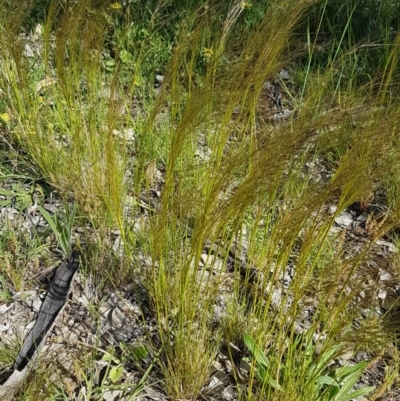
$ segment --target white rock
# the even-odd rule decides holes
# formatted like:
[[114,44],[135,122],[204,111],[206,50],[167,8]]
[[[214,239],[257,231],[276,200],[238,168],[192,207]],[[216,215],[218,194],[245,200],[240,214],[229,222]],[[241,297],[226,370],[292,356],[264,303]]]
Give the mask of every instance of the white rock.
[[0,333],[3,332],[4,332],[8,331],[10,327],[10,323],[8,322],[3,323],[5,324],[0,324]]
[[356,221],[357,223],[361,223],[367,221],[368,215],[367,213],[362,213],[361,215],[357,217]]
[[287,79],[291,79],[291,76],[288,70],[284,68],[281,71],[280,69],[279,76],[280,78],[285,80]]
[[57,79],[56,78],[46,77],[46,78],[38,82],[36,86],[36,92],[39,93],[43,91],[45,89],[57,83]]
[[33,34],[33,38],[34,40],[38,40],[43,34],[43,26],[41,24],[37,24],[34,29]]
[[164,81],[165,77],[166,76],[162,75],[159,74],[155,76],[155,80],[158,84],[162,84]]
[[391,281],[393,278],[391,274],[383,270],[381,270],[380,269],[379,274],[380,281]]
[[385,247],[388,252],[392,252],[392,253],[396,252],[396,248],[395,245],[390,242],[382,240],[378,240],[374,242],[376,243],[374,244]]
[[135,133],[133,129],[131,128],[127,129],[126,129],[121,132],[121,131],[114,129],[112,130],[112,134],[126,141],[127,142],[134,142],[135,140]]
[[35,323],[35,320],[32,321],[28,324],[26,325],[25,330],[26,333],[30,331],[33,327]]
[[338,227],[333,226],[333,227],[330,228],[329,233],[332,234],[340,233],[342,230]]
[[329,205],[328,213],[330,214],[334,214],[337,210],[337,206],[335,205],[331,205],[330,207]]
[[211,269],[215,272],[221,272],[224,268],[224,264],[222,260],[216,256],[214,255],[210,255],[205,253],[201,255],[201,264],[206,268]]
[[353,219],[352,215],[348,212],[343,212],[335,219],[335,223],[342,226],[348,226],[353,223]]
[[10,304],[6,304],[0,305],[0,315],[4,314],[11,308],[12,304],[8,303]]
[[382,300],[385,300],[387,296],[387,291],[380,289],[378,293],[378,298]]
[[210,148],[206,147],[196,149],[195,156],[196,157],[203,161],[209,161],[212,153]]
[[221,394],[222,399],[229,401],[235,399],[236,397],[236,395],[232,387],[233,386],[228,386],[230,387],[225,388]]
[[31,58],[35,57],[35,53],[31,46],[27,43],[25,44],[25,48],[23,52],[24,56]]
[[268,80],[264,83],[263,88],[263,89],[268,90],[270,90],[272,86],[271,81]]
[[103,400],[107,401],[111,401],[120,400],[120,396],[122,395],[122,391],[118,390],[112,390],[108,391],[107,390],[104,394],[103,392]]
[[213,376],[210,381],[208,385],[206,387],[207,390],[214,390],[214,391],[223,385],[223,383],[215,376]]

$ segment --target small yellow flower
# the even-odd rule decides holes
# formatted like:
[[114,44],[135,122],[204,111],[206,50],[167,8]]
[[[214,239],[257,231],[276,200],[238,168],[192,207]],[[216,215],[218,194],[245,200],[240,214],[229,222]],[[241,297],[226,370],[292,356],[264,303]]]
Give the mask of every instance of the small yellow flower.
[[249,2],[243,1],[240,3],[240,7],[243,9],[248,9],[252,7],[252,4]]
[[211,58],[213,55],[213,50],[210,48],[204,48],[202,52],[205,57],[207,58]]
[[0,118],[4,123],[8,124],[11,120],[11,118],[9,114],[5,112],[6,113],[2,113],[0,116]]
[[120,3],[116,2],[117,3],[113,3],[109,6],[113,9],[116,10],[118,10],[122,8],[122,5]]

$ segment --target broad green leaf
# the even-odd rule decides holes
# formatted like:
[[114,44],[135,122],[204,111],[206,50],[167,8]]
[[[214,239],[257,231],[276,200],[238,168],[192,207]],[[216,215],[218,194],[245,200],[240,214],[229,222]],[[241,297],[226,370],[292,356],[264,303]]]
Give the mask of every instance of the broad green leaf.
[[338,394],[332,401],[350,401],[355,399],[359,397],[367,395],[372,392],[375,388],[374,386],[370,386],[368,387],[364,387],[354,391],[349,394],[343,396],[339,398]]
[[274,379],[270,377],[266,380],[267,384],[276,390],[281,391],[283,390],[282,386]]
[[124,64],[128,64],[133,62],[133,57],[129,52],[125,50],[121,50],[121,53],[120,51],[119,56],[121,60]]
[[354,366],[345,368],[340,372],[338,371],[337,379],[342,386],[341,386],[340,390],[336,396],[334,401],[343,401],[350,400],[355,397],[349,395],[349,391],[350,392],[365,369],[368,363],[364,361]]
[[11,187],[14,192],[20,193],[24,193],[25,191],[20,185],[15,183],[16,184],[12,184]]
[[318,365],[325,366],[327,366],[329,362],[333,359],[334,359],[335,355],[339,350],[340,347],[339,346],[335,346],[331,348],[323,351],[321,358],[318,363]]
[[51,216],[44,208],[39,205],[38,204],[38,208],[43,217],[44,217],[54,233],[57,237],[58,239],[60,234],[59,233],[58,228],[56,224]]
[[338,385],[337,381],[333,378],[329,376],[320,376],[314,381],[321,387],[324,385],[334,386],[338,386]]
[[110,371],[109,375],[110,379],[114,384],[122,377],[123,371],[123,367],[120,365],[116,366],[114,366]]
[[14,191],[0,188],[0,195],[9,196],[14,196],[15,194],[15,192]]
[[38,204],[38,208],[42,215],[46,220],[50,226],[57,238],[57,240],[65,256],[69,254],[71,250],[71,234],[73,222],[75,215],[75,205],[72,213],[67,213],[67,220],[65,226],[62,222],[57,216],[53,219],[51,215],[42,207]]
[[244,335],[244,341],[247,347],[258,363],[259,363],[267,367],[269,365],[269,361],[267,357],[258,347],[252,338],[246,332]]
[[119,359],[115,357],[111,354],[107,352],[103,354],[102,360],[105,361],[113,362],[119,365],[120,361]]
[[347,366],[340,368],[335,371],[335,376],[338,381],[342,381],[349,377],[351,375],[357,374],[361,375],[362,373],[366,368],[368,364],[368,362],[366,361],[362,361],[357,364],[353,366]]
[[281,385],[274,379],[269,376],[267,370],[269,363],[267,356],[261,351],[252,338],[246,332],[244,335],[244,341],[247,347],[255,359],[257,364],[259,365],[257,368],[257,373],[259,380],[260,380],[266,383],[270,386],[279,391],[283,391]]

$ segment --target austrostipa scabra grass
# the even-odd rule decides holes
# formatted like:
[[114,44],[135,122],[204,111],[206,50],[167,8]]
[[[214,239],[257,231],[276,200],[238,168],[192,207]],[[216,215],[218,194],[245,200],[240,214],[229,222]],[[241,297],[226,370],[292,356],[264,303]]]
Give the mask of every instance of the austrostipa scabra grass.
[[[376,317],[362,315],[356,301],[364,296],[362,278],[374,241],[394,227],[398,215],[397,170],[396,42],[390,48],[384,73],[368,80],[351,79],[365,59],[358,46],[350,43],[357,4],[350,4],[341,33],[325,16],[333,3],[316,6],[310,2],[272,2],[258,3],[206,4],[187,2],[186,7],[157,2],[149,6],[139,2],[135,11],[122,2],[99,5],[85,1],[62,8],[53,2],[41,31],[35,68],[11,43],[25,44],[16,27],[1,36],[2,84],[7,90],[0,104],[11,117],[4,127],[7,136],[65,200],[72,191],[80,218],[91,230],[88,256],[106,282],[122,286],[139,276],[146,284],[157,328],[151,346],[162,350],[156,367],[165,392],[171,399],[217,397],[208,384],[223,355],[231,357],[231,367],[247,356],[243,338],[246,332],[270,359],[268,379],[261,384],[253,369],[223,371],[235,378],[234,397],[245,399],[308,400],[327,387],[316,387],[308,374],[319,367],[324,354],[310,356],[309,347],[325,344],[328,355],[333,343],[338,343],[341,350],[378,352],[387,340]],[[336,221],[347,208],[368,198],[371,204],[379,202],[384,215],[369,218],[379,222],[358,253],[349,253],[350,228],[333,236]],[[267,89],[276,78],[282,85],[280,119],[270,119],[276,109]],[[161,91],[154,95],[152,86],[155,74],[164,76]],[[62,248],[68,249],[68,240],[52,218]],[[288,373],[298,365],[300,355],[310,357],[297,375]],[[284,65],[294,81],[276,75]],[[115,364],[113,379],[118,377],[124,364]],[[297,341],[307,333],[316,343]],[[267,104],[259,108],[261,96]],[[86,32],[84,41],[77,33]],[[377,99],[376,87],[382,88]],[[136,112],[130,112],[134,101]]]

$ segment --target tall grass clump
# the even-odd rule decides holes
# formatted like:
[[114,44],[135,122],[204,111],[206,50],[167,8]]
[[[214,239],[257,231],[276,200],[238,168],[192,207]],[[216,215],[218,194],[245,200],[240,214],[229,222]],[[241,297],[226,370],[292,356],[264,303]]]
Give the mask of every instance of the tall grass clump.
[[[205,76],[201,87],[193,86],[183,104],[183,91],[189,84],[195,62],[187,61],[199,54],[204,54],[203,39],[196,31],[186,34],[174,50],[168,74],[171,87],[171,114],[175,121],[169,128],[169,150],[167,158],[165,185],[162,200],[161,212],[155,219],[152,240],[152,254],[156,267],[152,274],[156,307],[160,324],[160,333],[166,356],[164,368],[169,393],[177,397],[196,398],[209,376],[222,334],[219,327],[211,331],[213,310],[218,294],[218,289],[227,277],[223,271],[208,273],[198,268],[206,240],[218,244],[223,255],[235,236],[249,202],[254,202],[254,189],[259,184],[250,176],[260,174],[255,163],[259,161],[255,125],[255,107],[257,98],[265,81],[275,75],[284,57],[284,47],[293,27],[306,4],[288,4],[284,15],[287,22],[284,27],[279,27],[277,22],[283,11],[278,7],[272,7],[270,16],[264,20],[257,33],[243,45],[243,49],[230,64],[227,60],[230,51],[228,38],[236,19],[243,10],[238,2],[228,12],[221,31],[216,31],[208,40],[208,53],[205,57]],[[197,145],[201,131],[211,151],[210,160],[203,162],[195,158]],[[236,106],[242,106],[236,129],[232,126],[231,117]],[[242,194],[241,188],[246,188],[249,178],[254,186]],[[189,81],[185,84],[181,79],[182,70]],[[267,37],[275,39],[269,46]],[[244,196],[253,200],[238,199]],[[236,139],[232,141],[233,129]],[[184,224],[177,226],[177,220]],[[171,332],[174,339],[171,343]]]
[[[329,351],[338,340],[345,349],[353,341],[345,337],[350,333],[355,312],[350,307],[362,284],[354,285],[350,294],[343,289],[351,282],[364,254],[342,263],[331,272],[331,260],[341,259],[343,251],[328,234],[335,217],[369,191],[381,187],[389,162],[386,156],[395,138],[389,125],[382,135],[382,113],[367,119],[367,125],[352,127],[352,117],[348,112],[359,100],[356,92],[346,95],[335,86],[335,72],[334,65],[313,82],[296,118],[272,128],[256,121],[256,103],[264,82],[275,75],[287,56],[285,50],[293,29],[307,3],[271,5],[268,16],[243,46],[241,53],[233,52],[226,41],[235,10],[229,10],[222,30],[209,39],[205,64],[206,73],[201,87],[193,87],[182,105],[182,75],[188,77],[190,86],[192,71],[187,69],[193,54],[205,53],[195,31],[185,37],[189,42],[178,42],[168,72],[170,81],[173,125],[169,126],[169,148],[166,179],[160,214],[153,221],[151,250],[155,268],[152,273],[154,297],[165,355],[164,370],[168,392],[176,397],[194,397],[204,384],[212,367],[212,362],[221,340],[237,341],[242,332],[235,327],[247,327],[250,323],[254,336],[277,353],[276,363],[269,366],[275,380],[281,381],[282,361],[293,348],[296,322],[306,305],[309,291],[313,291],[318,300],[310,332],[317,334],[321,325],[325,326],[322,352]],[[210,274],[197,267],[207,241],[217,244],[217,250],[228,258],[227,251],[232,245],[239,249],[245,242],[248,248],[247,269],[238,259],[231,272],[233,279],[230,297],[225,298],[227,314],[223,322],[210,330],[218,291],[228,279],[225,272],[218,270]],[[324,184],[314,182],[310,176],[303,173],[304,163],[321,155],[326,156],[344,136],[348,144],[338,156],[332,177]],[[295,376],[297,358],[286,367],[282,392],[270,387],[258,389],[256,399],[264,394],[267,399],[299,399],[299,386],[305,375]],[[209,161],[199,162],[194,156],[200,130],[204,131],[211,154]],[[296,276],[277,300],[275,289],[291,262],[296,266]],[[395,219],[390,218],[380,228],[379,235],[393,226]],[[232,124],[231,115],[238,105],[242,106],[238,119]],[[329,215],[325,206],[331,203],[337,204],[336,212]],[[379,327],[374,326],[368,338],[371,342]],[[255,387],[249,385],[246,395],[251,398]],[[341,103],[341,109],[331,110],[334,103]],[[310,396],[306,385],[303,400]],[[392,217],[397,216],[397,208],[392,208]],[[256,278],[251,272],[250,265],[257,271]],[[176,223],[187,221],[189,228]],[[328,254],[334,247],[335,258]],[[330,292],[334,288],[344,290]]]
[[[355,92],[345,93],[337,86],[335,64],[314,78],[296,118],[272,128],[256,120],[256,103],[264,81],[274,76],[287,57],[285,46],[306,4],[273,5],[259,29],[243,45],[241,54],[230,53],[224,29],[213,37],[205,64],[206,74],[202,88],[195,87],[182,107],[180,90],[182,65],[194,52],[195,43],[191,42],[186,56],[184,44],[175,49],[170,69],[172,110],[178,121],[171,127],[166,182],[162,200],[161,214],[155,218],[152,242],[154,296],[165,354],[164,372],[169,393],[177,397],[194,397],[205,382],[220,341],[237,341],[242,332],[237,327],[247,327],[260,342],[274,353],[275,358],[268,368],[279,388],[249,385],[245,397],[257,399],[314,399],[309,386],[316,377],[308,376],[313,365],[307,365],[300,374],[298,364],[304,349],[296,347],[297,356],[284,365],[295,344],[296,326],[313,294],[314,314],[307,334],[324,338],[321,349],[313,351],[316,359],[329,352],[328,365],[339,354],[348,349],[355,351],[363,346],[373,348],[386,340],[379,324],[371,325],[357,343],[352,324],[357,313],[353,301],[362,288],[362,281],[355,273],[369,253],[367,248],[349,260],[344,260],[341,239],[335,239],[328,233],[336,216],[367,193],[384,185],[391,162],[388,157],[396,141],[391,118],[387,121],[387,113],[397,113],[396,109],[366,113],[365,124],[354,125],[352,111],[359,103],[366,104]],[[218,290],[228,281],[226,273],[217,270],[210,274],[197,267],[207,239],[228,259],[227,250],[232,246],[239,250],[244,243],[248,249],[247,269],[239,258],[232,268],[232,292],[225,300],[227,313],[224,322],[210,330]],[[333,151],[337,152],[331,178],[322,184],[303,172],[304,164],[318,157],[326,157]],[[210,160],[200,163],[193,156],[199,128],[204,131],[211,151]],[[395,225],[398,207],[390,204],[390,217],[385,215],[373,241]],[[291,264],[295,265],[296,273],[289,286],[283,290],[279,284]],[[238,104],[243,107],[232,127],[231,115]],[[365,108],[372,108],[376,102],[371,95]],[[177,225],[177,220],[190,223],[190,234],[185,226]],[[228,26],[233,9],[228,12],[223,28]],[[337,207],[330,215],[326,207],[332,203]],[[196,54],[203,50],[198,44]],[[224,58],[232,61],[224,65]]]
[[[2,61],[4,66],[2,87],[7,91],[14,135],[19,144],[30,156],[33,162],[44,178],[50,182],[64,195],[73,192],[83,210],[89,213],[97,212],[104,218],[106,209],[116,217],[120,210],[125,163],[123,145],[116,143],[112,133],[118,118],[114,99],[105,97],[101,92],[105,84],[101,56],[105,31],[107,26],[102,9],[92,9],[89,2],[76,3],[63,9],[56,1],[49,8],[46,23],[38,27],[36,34],[36,43],[28,45],[20,34],[6,28],[2,32]],[[117,98],[118,88],[111,82],[111,94]],[[31,57],[26,57],[30,51],[36,53]]]
[[[391,340],[380,319],[363,315],[357,302],[365,284],[365,266],[375,241],[397,227],[399,215],[398,157],[399,145],[397,135],[400,112],[396,90],[389,91],[398,80],[398,39],[393,43],[382,71],[364,85],[342,84],[343,68],[356,68],[355,45],[342,52],[343,37],[337,36],[337,51],[315,66],[313,38],[309,35],[307,49],[293,49],[292,43],[299,43],[300,32],[311,31],[310,16],[319,4],[324,17],[328,3],[282,0],[267,2],[265,14],[246,15],[251,3],[210,4],[188,1],[183,20],[174,15],[169,26],[164,2],[154,2],[139,10],[145,17],[142,27],[130,24],[135,17],[131,7],[122,15],[116,3],[75,2],[67,5],[51,2],[44,25],[37,32],[39,46],[35,57],[28,56],[26,42],[18,29],[11,29],[24,11],[2,14],[4,30],[0,34],[1,86],[5,94],[4,106],[11,117],[5,140],[23,152],[39,174],[67,199],[72,194],[81,211],[98,227],[106,229],[117,227],[123,235],[127,264],[114,277],[118,283],[140,273],[150,295],[159,330],[152,345],[161,349],[158,366],[165,392],[172,399],[194,399],[204,396],[218,354],[223,349],[232,352],[232,343],[248,355],[248,372],[244,380],[241,371],[232,370],[241,400],[349,400],[347,387],[367,366],[361,363],[354,372],[333,369],[336,358],[346,353],[381,351]],[[309,58],[297,75],[304,78],[291,100],[292,115],[274,123],[261,116],[258,104],[266,82],[275,80],[280,69],[302,54]],[[345,209],[377,193],[384,194],[380,214],[373,217],[374,228],[357,252],[348,253],[346,232],[333,234],[334,221]],[[158,191],[158,205],[149,213],[142,232],[125,215],[127,196],[151,196]],[[157,74],[163,62],[164,81],[158,95],[152,94],[152,73]],[[141,99],[142,112],[136,119],[126,111],[136,97]],[[158,189],[149,173],[149,165],[164,171]],[[136,265],[136,253],[144,254],[150,265],[140,270]],[[129,128],[135,131],[134,146],[120,135]],[[329,171],[324,176],[311,167],[322,162]],[[346,29],[352,26],[354,11],[349,11]],[[161,51],[160,59],[152,56],[155,47]],[[137,214],[140,210],[134,199],[132,207]],[[377,299],[367,300],[375,307]]]

